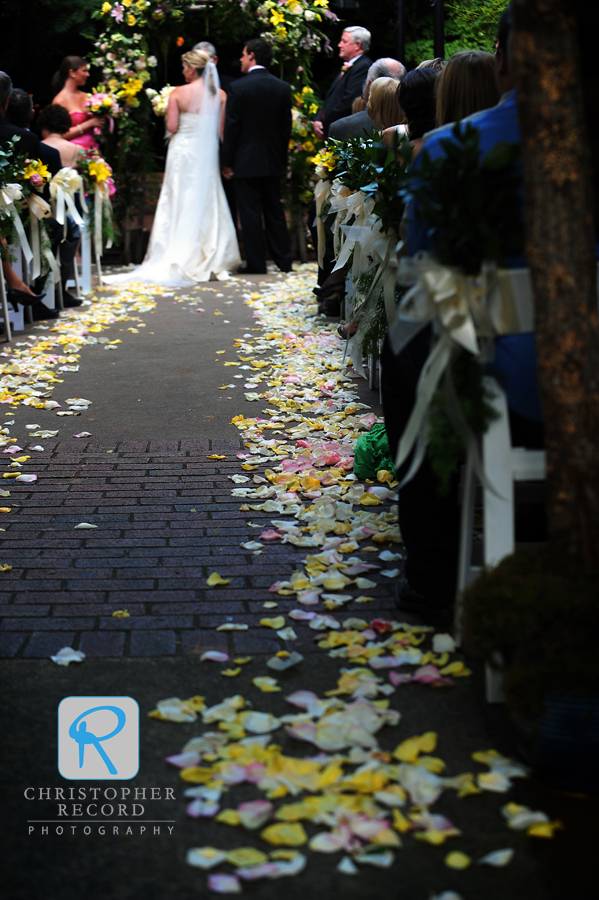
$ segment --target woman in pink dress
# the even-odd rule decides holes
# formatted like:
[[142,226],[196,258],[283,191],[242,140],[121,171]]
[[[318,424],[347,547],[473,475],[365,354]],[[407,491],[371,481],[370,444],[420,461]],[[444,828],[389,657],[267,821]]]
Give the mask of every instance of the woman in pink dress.
[[62,62],[58,71],[53,78],[53,86],[60,91],[51,102],[63,106],[70,114],[72,128],[62,137],[81,146],[86,150],[94,149],[99,150],[99,145],[93,133],[94,127],[102,127],[105,121],[105,117],[98,117],[93,115],[85,110],[85,104],[89,96],[83,89],[90,74],[87,62],[79,56],[67,56]]

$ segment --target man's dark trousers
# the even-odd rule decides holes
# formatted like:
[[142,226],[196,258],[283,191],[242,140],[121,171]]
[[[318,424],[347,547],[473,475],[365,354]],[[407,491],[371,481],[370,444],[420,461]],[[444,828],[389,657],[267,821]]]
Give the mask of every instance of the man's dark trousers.
[[280,197],[280,178],[265,176],[263,177],[235,178],[235,189],[247,263],[248,271],[262,273],[266,272],[265,254],[263,236],[263,221],[267,245],[275,264],[284,272],[291,270],[292,264],[285,214]]

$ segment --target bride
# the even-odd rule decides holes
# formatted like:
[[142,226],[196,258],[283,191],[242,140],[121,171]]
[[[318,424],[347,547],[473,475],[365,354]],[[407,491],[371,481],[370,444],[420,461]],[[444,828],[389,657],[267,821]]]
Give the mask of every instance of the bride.
[[169,98],[166,123],[170,138],[164,177],[146,257],[141,266],[120,275],[105,277],[105,281],[110,284],[138,281],[176,286],[186,286],[213,279],[226,280],[230,271],[237,269],[241,262],[235,230],[220,178],[219,163],[219,137],[224,119],[223,92],[219,90],[218,72],[204,51],[193,50],[182,55],[183,73],[187,84],[174,89]]

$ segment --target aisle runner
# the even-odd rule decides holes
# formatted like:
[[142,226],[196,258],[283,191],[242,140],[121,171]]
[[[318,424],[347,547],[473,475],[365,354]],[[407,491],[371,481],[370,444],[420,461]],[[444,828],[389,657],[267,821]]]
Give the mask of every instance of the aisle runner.
[[[276,674],[306,663],[295,649],[294,622],[308,622],[321,649],[341,664],[338,682],[321,699],[311,690],[307,669],[305,689],[292,692],[277,715],[257,709],[255,702],[232,692],[210,708],[201,696],[165,699],[150,714],[154,719],[207,725],[168,760],[187,784],[187,814],[241,829],[236,850],[207,846],[188,849],[187,863],[204,870],[221,869],[208,876],[208,888],[215,893],[239,893],[244,882],[298,875],[309,863],[309,852],[333,854],[332,863],[342,875],[358,875],[361,866],[391,867],[403,837],[437,846],[462,835],[458,825],[430,809],[444,791],[455,791],[460,798],[488,791],[507,792],[513,778],[526,776],[526,769],[492,750],[472,754],[487,770],[445,775],[445,761],[433,755],[439,736],[433,731],[410,737],[400,734],[400,712],[391,705],[402,691],[451,687],[454,678],[471,674],[460,659],[452,658],[455,648],[452,636],[393,621],[331,614],[354,603],[367,610],[368,590],[377,584],[365,576],[399,560],[395,511],[383,503],[395,500],[390,473],[380,474],[381,484],[360,485],[351,471],[356,438],[376,422],[358,401],[352,378],[342,364],[342,348],[336,336],[306,315],[313,310],[312,277],[306,268],[281,283],[245,297],[264,332],[257,338],[248,332],[236,344],[238,360],[224,360],[224,365],[246,370],[246,399],[261,404],[256,418],[234,417],[246,445],[232,491],[247,516],[254,510],[275,514],[270,527],[240,546],[257,554],[267,553],[269,541],[309,548],[301,569],[286,574],[271,587],[261,626],[274,632],[288,647],[267,660],[263,673],[252,678],[253,687],[273,695],[282,690]],[[510,828],[531,835],[550,837],[557,826],[544,814],[509,803],[501,810]],[[235,680],[253,659],[208,651],[201,660],[223,664],[222,677]],[[514,839],[506,834],[506,844],[477,861],[495,868],[512,861]],[[376,736],[381,729],[395,729],[399,742],[392,753],[382,751]],[[446,853],[445,864],[455,870],[466,869],[473,860],[458,849]],[[240,784],[255,785],[256,799],[235,805],[230,793]],[[283,733],[308,746],[306,754],[288,755],[281,751]],[[276,596],[294,597],[298,605],[284,616],[277,608]],[[208,578],[209,586],[229,583],[225,567]],[[244,830],[262,838],[261,848],[246,845]],[[244,622],[231,622],[218,630],[246,630]],[[398,568],[383,568],[382,575],[397,578]]]

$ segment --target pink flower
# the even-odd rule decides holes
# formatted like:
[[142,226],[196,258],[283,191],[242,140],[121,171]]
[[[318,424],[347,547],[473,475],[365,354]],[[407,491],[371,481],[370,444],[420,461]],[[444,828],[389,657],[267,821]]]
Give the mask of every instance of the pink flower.
[[43,180],[39,173],[33,173],[30,178],[30,181],[33,186],[39,186],[43,184]]
[[115,18],[116,22],[119,23],[123,21],[124,8],[121,4],[117,3],[112,9],[110,15]]

